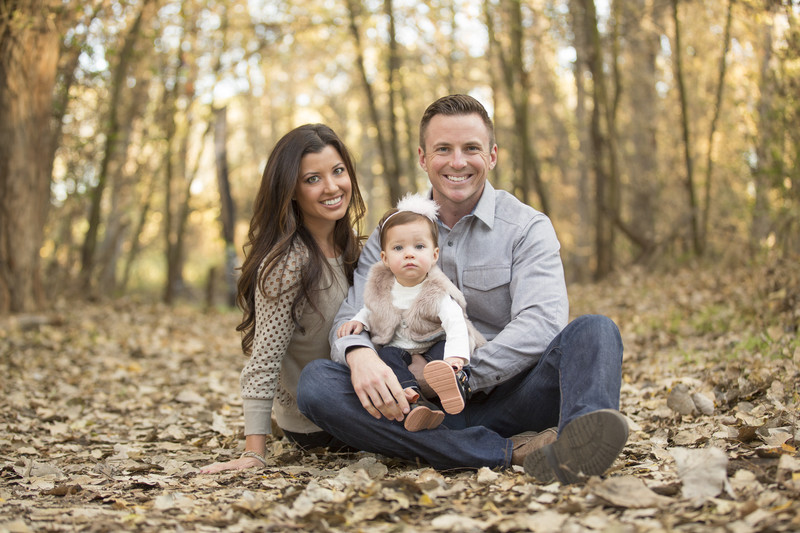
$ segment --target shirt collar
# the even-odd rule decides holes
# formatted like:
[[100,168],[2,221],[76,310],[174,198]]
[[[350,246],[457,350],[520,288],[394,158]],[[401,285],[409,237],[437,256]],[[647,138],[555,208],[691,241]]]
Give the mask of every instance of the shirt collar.
[[493,228],[495,216],[496,191],[487,179],[483,192],[479,201],[471,213],[484,223],[489,229]]
[[[496,191],[487,179],[480,199],[469,215],[473,215],[483,222],[489,229],[493,228],[495,216]],[[428,197],[432,199],[432,188],[428,193]],[[441,225],[441,220],[437,222]]]

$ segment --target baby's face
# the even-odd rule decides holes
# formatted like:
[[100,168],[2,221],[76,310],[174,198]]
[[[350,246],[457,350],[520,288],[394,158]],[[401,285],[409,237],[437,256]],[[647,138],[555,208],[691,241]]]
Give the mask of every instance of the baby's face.
[[431,268],[438,261],[439,249],[434,244],[429,223],[425,220],[418,220],[412,222],[391,227],[386,231],[385,248],[381,252],[381,260],[392,272],[400,284],[404,286],[413,286],[423,282]]

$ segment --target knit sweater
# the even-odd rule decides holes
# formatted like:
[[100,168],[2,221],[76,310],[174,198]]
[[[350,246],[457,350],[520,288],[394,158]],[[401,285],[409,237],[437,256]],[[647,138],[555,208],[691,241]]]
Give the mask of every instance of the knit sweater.
[[308,260],[308,252],[304,247],[294,246],[283,259],[285,267],[274,269],[264,281],[265,292],[257,290],[255,298],[256,315],[255,334],[252,353],[240,374],[240,384],[243,401],[246,434],[271,434],[271,413],[282,429],[298,433],[311,433],[321,430],[299,412],[296,402],[297,383],[301,371],[310,361],[329,356],[330,350],[328,335],[335,315],[347,292],[348,286],[341,258],[328,259],[333,273],[332,278],[326,269],[319,288],[314,295],[318,312],[306,302],[301,303],[299,322],[305,331],[301,333],[292,320],[291,305],[300,288],[299,283],[303,268]]

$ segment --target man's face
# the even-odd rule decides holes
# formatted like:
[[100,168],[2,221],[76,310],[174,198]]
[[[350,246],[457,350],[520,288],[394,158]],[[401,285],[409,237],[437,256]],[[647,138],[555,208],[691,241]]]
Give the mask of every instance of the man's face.
[[433,189],[433,199],[439,203],[442,210],[454,212],[462,216],[472,210],[480,198],[489,172],[497,163],[497,146],[490,144],[489,132],[478,114],[467,115],[436,115],[430,120],[425,135],[425,146],[419,148],[419,164],[427,173]]

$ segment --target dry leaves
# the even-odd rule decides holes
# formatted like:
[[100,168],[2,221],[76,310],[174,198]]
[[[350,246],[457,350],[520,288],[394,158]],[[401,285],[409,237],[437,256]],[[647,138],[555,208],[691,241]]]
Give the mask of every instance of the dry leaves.
[[122,301],[101,305],[65,304],[48,316],[0,318],[0,531],[273,531],[296,530],[327,531],[555,532],[608,531],[795,531],[800,529],[800,470],[798,422],[798,275],[786,264],[776,263],[727,275],[698,269],[660,277],[631,272],[604,285],[571,287],[573,313],[598,312],[610,315],[621,326],[626,348],[622,408],[631,424],[631,438],[618,462],[604,479],[592,478],[584,486],[538,485],[517,469],[442,472],[369,454],[301,453],[285,440],[270,439],[268,469],[199,476],[198,467],[237,456],[242,443],[238,372],[243,362],[235,329],[238,313],[209,313]]

